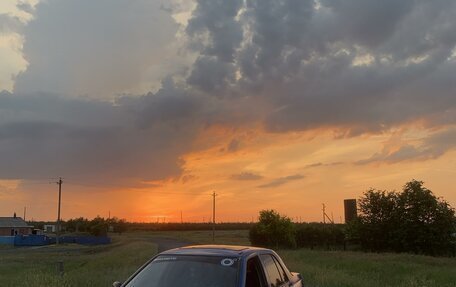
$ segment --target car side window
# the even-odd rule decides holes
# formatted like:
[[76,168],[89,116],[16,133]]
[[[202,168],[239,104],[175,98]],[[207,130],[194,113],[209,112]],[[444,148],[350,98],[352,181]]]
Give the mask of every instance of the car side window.
[[284,282],[288,282],[289,280],[286,272],[285,271],[284,267],[282,265],[277,259],[276,257],[272,256],[273,259],[276,265],[279,270],[279,271],[281,274],[284,281]]
[[270,287],[277,287],[282,286],[285,282],[285,281],[280,272],[272,256],[268,254],[266,255],[260,255],[260,259],[262,263],[266,273]]
[[247,261],[246,276],[246,280],[245,287],[264,287],[268,286],[264,283],[264,278],[262,270],[262,266],[258,257],[259,256],[254,256],[256,257],[251,258]]

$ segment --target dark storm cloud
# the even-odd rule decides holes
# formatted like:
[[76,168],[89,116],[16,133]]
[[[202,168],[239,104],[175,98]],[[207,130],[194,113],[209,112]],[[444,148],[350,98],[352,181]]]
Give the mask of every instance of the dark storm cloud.
[[[142,118],[145,110],[137,111],[134,107],[146,107],[155,94],[132,98],[138,103],[127,106],[121,103],[114,104],[107,102],[79,99],[67,99],[55,96],[32,96],[13,94],[2,92],[0,96],[0,156],[4,164],[0,165],[1,178],[44,179],[61,175],[74,180],[97,181],[109,180],[116,182],[134,179],[138,180],[156,180],[181,174],[181,161],[180,156],[189,150],[189,145],[196,135],[200,124],[187,124],[184,129],[172,128],[174,118]],[[166,109],[173,113],[174,106],[158,101],[154,108],[166,113]],[[149,121],[147,125],[142,124]]]
[[213,57],[202,56],[197,59],[193,66],[193,70],[191,74],[187,79],[187,83],[206,92],[215,92],[215,94],[228,87],[228,85],[234,81],[234,72],[235,70],[232,64],[228,64],[217,60]]
[[[185,31],[195,40],[190,44],[196,48],[203,49],[200,53],[206,55],[214,56],[224,62],[233,62],[235,50],[242,41],[242,25],[235,19],[242,5],[243,0],[222,1],[224,0],[197,0],[197,7],[193,12],[193,16],[189,21]],[[206,41],[203,47],[201,41]]]
[[190,38],[190,47],[197,50],[200,55],[194,64],[192,72],[187,81],[187,83],[206,92],[215,92],[226,88],[235,78],[234,55],[242,40],[243,34],[241,23],[235,19],[242,5],[242,0],[225,1],[221,0],[198,0],[196,9],[193,12],[193,17],[189,20],[186,31]]
[[[5,164],[0,165],[0,175],[7,178],[48,178],[58,175],[86,178],[99,177],[119,181],[128,178],[152,180],[182,175],[182,156],[196,147],[191,145],[201,129],[217,124],[235,127],[247,124],[262,124],[268,131],[277,133],[325,128],[335,129],[342,137],[389,130],[396,126],[420,120],[429,128],[456,124],[456,2],[451,0],[382,1],[350,0],[328,1],[284,0],[199,0],[185,29],[189,49],[197,55],[187,74],[167,70],[170,59],[163,56],[176,38],[177,25],[160,1],[132,1],[118,0],[88,1],[49,1],[39,3],[32,12],[34,19],[23,28],[24,45],[23,54],[28,63],[27,69],[16,77],[14,94],[0,93],[0,158]],[[397,152],[375,155],[361,164],[380,160],[394,162],[411,158],[424,159],[437,157],[453,147],[454,135],[441,134],[423,140],[421,145],[405,145]],[[168,75],[159,91],[137,96],[124,96],[115,101],[92,100],[88,98],[110,98],[148,82],[149,69],[156,69]],[[16,20],[2,14],[0,18],[0,32],[18,29]],[[296,175],[277,179],[258,187],[276,187],[303,177]],[[67,96],[88,95],[87,99]]]
[[[442,116],[456,113],[456,98],[454,94],[456,79],[456,59],[454,55],[456,40],[456,1],[368,1],[356,0],[334,1],[310,1],[284,0],[278,1],[248,0],[242,7],[238,7],[238,16],[232,20],[242,25],[243,38],[238,48],[234,50],[234,69],[238,73],[234,84],[233,75],[218,68],[226,65],[226,57],[212,57],[210,64],[203,66],[197,59],[188,83],[207,91],[212,91],[216,87],[224,87],[225,92],[217,92],[212,95],[223,96],[235,89],[238,95],[256,97],[257,101],[270,103],[271,109],[264,115],[266,128],[270,131],[281,132],[328,127],[343,130],[346,136],[386,130],[396,125],[424,118],[431,123],[455,123],[454,117]],[[203,1],[199,3],[190,22],[198,23],[198,31],[210,31],[212,22],[206,21],[207,13],[223,9],[223,4],[214,1],[209,10],[204,9]],[[221,55],[226,50],[233,51],[232,46],[227,46],[224,37],[210,37],[209,43],[200,40],[200,55],[207,55],[210,49],[215,56],[217,46]]]
[[299,180],[304,178],[304,176],[297,174],[296,175],[292,175],[275,179],[271,181],[268,183],[261,185],[258,186],[258,188],[267,188],[278,187],[288,183],[288,182],[293,181]]

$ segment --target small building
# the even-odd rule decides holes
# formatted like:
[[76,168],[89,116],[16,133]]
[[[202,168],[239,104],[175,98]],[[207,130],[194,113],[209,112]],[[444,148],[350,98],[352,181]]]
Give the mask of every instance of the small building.
[[33,233],[32,232],[33,226],[29,226],[21,217],[17,217],[16,216],[12,217],[0,217],[0,236],[28,235]]
[[56,231],[56,225],[52,224],[47,224],[49,225],[44,225],[43,228],[44,232],[47,233],[55,233]]

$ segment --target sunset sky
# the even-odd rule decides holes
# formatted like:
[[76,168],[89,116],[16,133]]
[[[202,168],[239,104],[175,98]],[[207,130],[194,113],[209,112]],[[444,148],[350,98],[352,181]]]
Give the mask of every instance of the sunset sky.
[[252,221],[261,209],[274,209],[296,220],[321,221],[321,203],[338,223],[343,217],[343,199],[360,197],[368,188],[398,190],[410,179],[423,180],[426,187],[456,207],[456,0],[338,0],[195,0],[5,0],[0,3],[0,216],[22,215],[25,205],[28,219],[53,220],[57,217],[57,177],[63,177],[62,219],[77,217],[114,216],[140,222],[179,221],[181,212],[185,221],[195,222],[208,221],[211,215],[211,192],[217,192],[218,221]]

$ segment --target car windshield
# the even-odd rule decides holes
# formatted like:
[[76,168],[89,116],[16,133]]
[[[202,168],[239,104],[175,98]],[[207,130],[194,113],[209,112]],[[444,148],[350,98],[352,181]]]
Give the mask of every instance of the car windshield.
[[236,287],[239,262],[239,258],[210,256],[185,256],[163,255],[157,257],[136,275],[126,286],[129,287],[205,287]]

